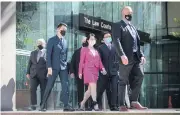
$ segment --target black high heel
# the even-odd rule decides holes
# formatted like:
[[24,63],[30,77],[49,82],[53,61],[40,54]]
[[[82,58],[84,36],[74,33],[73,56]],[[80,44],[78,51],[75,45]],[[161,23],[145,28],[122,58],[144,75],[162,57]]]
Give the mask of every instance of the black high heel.
[[83,106],[82,108],[81,103],[79,103],[79,109],[77,110],[81,111],[85,111],[85,107]]
[[92,104],[92,109],[95,111],[100,111],[99,107],[98,109],[95,109],[95,107],[98,103],[95,101],[93,101]]

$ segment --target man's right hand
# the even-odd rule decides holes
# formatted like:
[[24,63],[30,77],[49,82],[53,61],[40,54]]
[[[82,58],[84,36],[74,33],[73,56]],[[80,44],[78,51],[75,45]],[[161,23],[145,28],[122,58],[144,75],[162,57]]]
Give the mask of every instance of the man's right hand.
[[72,78],[76,77],[75,76],[74,73],[71,73],[70,76]]
[[48,68],[48,75],[52,75],[52,68]]
[[121,55],[121,60],[124,65],[127,65],[128,63],[128,59],[124,54],[122,57]]
[[26,76],[29,80],[30,78],[30,74],[27,74]]

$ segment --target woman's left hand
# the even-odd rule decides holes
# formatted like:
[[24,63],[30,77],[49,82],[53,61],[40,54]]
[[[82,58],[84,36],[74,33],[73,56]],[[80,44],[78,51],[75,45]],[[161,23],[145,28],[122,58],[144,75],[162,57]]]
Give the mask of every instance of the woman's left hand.
[[79,79],[82,79],[82,74],[79,74]]

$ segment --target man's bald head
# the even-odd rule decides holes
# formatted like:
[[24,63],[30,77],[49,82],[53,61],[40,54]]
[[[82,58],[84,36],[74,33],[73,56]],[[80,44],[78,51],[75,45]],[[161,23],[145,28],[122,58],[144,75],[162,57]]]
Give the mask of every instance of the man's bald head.
[[[127,20],[131,21],[131,19],[129,18],[133,18],[129,16],[131,15],[132,16],[133,11],[131,7],[130,6],[126,6],[122,9],[121,14],[122,12],[122,17],[123,19],[127,19]],[[129,19],[130,19],[130,20],[129,20]]]

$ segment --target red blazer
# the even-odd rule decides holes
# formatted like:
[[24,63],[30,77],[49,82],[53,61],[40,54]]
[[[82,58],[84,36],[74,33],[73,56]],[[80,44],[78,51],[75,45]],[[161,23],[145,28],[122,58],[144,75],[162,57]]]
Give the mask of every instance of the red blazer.
[[[84,46],[81,50],[80,57],[79,70],[79,74],[83,74],[84,80],[85,83],[89,83],[88,82],[95,78],[95,82],[98,78],[99,70],[103,70],[101,69],[104,68],[103,64],[102,64],[100,56],[97,50],[96,49],[95,57],[92,53],[89,48],[85,47]],[[92,77],[93,75],[93,79]]]

